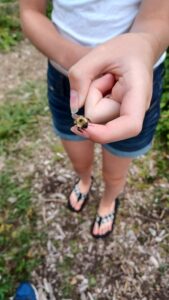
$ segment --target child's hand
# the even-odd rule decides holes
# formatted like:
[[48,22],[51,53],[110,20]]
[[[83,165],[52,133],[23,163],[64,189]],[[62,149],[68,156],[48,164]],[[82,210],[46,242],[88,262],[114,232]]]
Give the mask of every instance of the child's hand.
[[[85,104],[86,97],[89,101],[88,95],[90,95],[92,86],[91,84],[93,80],[105,73],[111,73],[114,79],[114,81],[111,93],[113,99],[118,102],[121,102],[120,109],[120,116],[104,125],[100,125],[92,124],[82,133],[77,132],[75,127],[73,130],[76,133],[87,137],[96,142],[105,143],[129,138],[138,135],[141,131],[145,113],[149,106],[152,93],[152,77],[153,65],[154,63],[152,49],[148,39],[146,39],[146,35],[135,33],[129,33],[113,39],[93,50],[72,67],[69,72],[70,85],[73,91],[73,95],[78,97],[79,108]],[[71,107],[74,105],[73,101],[71,101]]]
[[120,102],[114,101],[113,97],[112,99],[111,91],[115,83],[115,80],[112,74],[107,74],[93,81],[90,87],[85,103],[85,115],[92,123],[103,124],[108,123],[106,122],[110,121],[119,116],[120,110]]

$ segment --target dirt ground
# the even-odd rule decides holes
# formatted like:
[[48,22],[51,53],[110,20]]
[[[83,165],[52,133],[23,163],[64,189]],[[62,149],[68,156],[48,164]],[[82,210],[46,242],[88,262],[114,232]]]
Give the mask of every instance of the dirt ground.
[[34,80],[41,79],[45,78],[47,61],[45,57],[36,50],[28,41],[24,41],[16,47],[15,51],[12,51],[7,54],[0,53],[0,60],[1,64],[0,71],[0,99],[3,99],[5,92],[13,89],[26,80]]

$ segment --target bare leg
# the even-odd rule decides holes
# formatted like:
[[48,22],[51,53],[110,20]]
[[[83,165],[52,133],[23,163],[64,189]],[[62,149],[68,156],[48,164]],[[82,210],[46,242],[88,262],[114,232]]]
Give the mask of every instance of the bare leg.
[[[73,167],[75,171],[78,175],[80,177],[79,188],[82,193],[87,193],[89,190],[91,183],[91,176],[93,160],[94,148],[94,143],[88,140],[82,141],[74,141],[62,140],[62,143],[72,163]],[[70,199],[71,205],[77,210],[79,210],[81,203],[77,202],[77,198],[73,190],[70,196],[70,197]]]
[[[116,197],[123,191],[129,166],[132,160],[131,158],[127,158],[115,156],[108,152],[107,150],[103,149],[103,179],[105,184],[105,188],[102,199],[101,200],[99,206],[98,213],[100,216],[104,216],[110,213],[114,210]],[[93,229],[93,233],[96,235],[102,235],[108,231],[111,230],[112,222],[113,221],[110,221],[102,225],[99,227],[96,222]]]

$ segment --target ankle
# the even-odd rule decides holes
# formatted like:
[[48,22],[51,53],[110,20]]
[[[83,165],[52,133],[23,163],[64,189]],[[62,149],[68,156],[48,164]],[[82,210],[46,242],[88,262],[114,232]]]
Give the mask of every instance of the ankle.
[[106,204],[106,202],[110,202],[115,201],[116,198],[123,192],[124,188],[124,184],[120,185],[112,186],[105,185],[105,189],[104,191],[103,198],[105,202]]
[[82,174],[79,174],[80,181],[85,184],[89,184],[90,183],[92,179],[90,178],[92,178],[91,173],[91,169],[90,171]]
[[110,207],[114,206],[115,201],[116,200],[111,198],[107,199],[103,197],[100,201],[99,208],[101,209],[105,208],[103,209],[110,209]]

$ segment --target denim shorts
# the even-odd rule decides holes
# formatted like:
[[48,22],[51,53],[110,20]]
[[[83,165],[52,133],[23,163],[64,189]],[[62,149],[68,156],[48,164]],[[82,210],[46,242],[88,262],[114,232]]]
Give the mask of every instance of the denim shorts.
[[[102,145],[105,149],[114,155],[122,157],[129,157],[134,158],[138,156],[146,153],[151,147],[153,138],[155,131],[160,115],[160,100],[162,92],[162,82],[164,71],[164,64],[162,63],[154,70],[153,83],[153,93],[150,106],[148,110],[145,115],[143,126],[142,130],[139,135],[125,140],[110,143]],[[61,139],[75,141],[81,141],[85,139],[77,135],[70,131],[70,128],[74,125],[70,109],[70,87],[68,78],[54,68],[49,61],[48,66],[47,78],[48,80],[48,99],[53,121],[54,130]],[[84,115],[84,110],[85,109],[81,108],[78,113]]]

